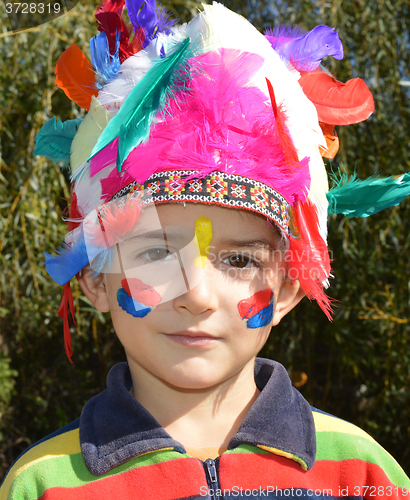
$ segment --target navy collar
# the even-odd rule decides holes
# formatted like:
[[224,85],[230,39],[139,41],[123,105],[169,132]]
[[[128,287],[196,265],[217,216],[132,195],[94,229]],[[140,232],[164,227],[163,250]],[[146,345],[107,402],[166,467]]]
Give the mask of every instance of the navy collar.
[[[86,466],[93,475],[101,475],[118,466],[140,455],[166,448],[182,453],[186,453],[184,447],[172,438],[144,407],[135,400],[129,391],[132,385],[128,363],[116,364],[110,371],[107,378],[107,389],[87,402],[83,409],[80,420],[80,438],[82,455]],[[300,463],[303,469],[311,469],[315,461],[316,449],[316,436],[312,412],[308,403],[292,385],[285,368],[277,362],[265,359],[257,358],[255,364],[255,381],[261,393],[245,418],[238,432],[229,443],[228,449],[234,448],[241,444],[249,444],[292,459]]]

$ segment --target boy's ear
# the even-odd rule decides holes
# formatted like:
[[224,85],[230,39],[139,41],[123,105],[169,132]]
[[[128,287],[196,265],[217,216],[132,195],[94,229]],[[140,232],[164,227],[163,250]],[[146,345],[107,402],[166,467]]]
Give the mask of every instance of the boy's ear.
[[104,280],[104,274],[100,274],[97,276],[95,276],[93,271],[89,268],[85,268],[82,272],[77,275],[80,286],[87,297],[97,309],[102,312],[107,312],[110,310],[109,306],[108,297]]
[[301,300],[305,295],[302,289],[298,280],[294,280],[287,278],[285,278],[282,283],[276,303],[276,305],[272,323],[273,326],[276,326],[286,314],[292,310]]

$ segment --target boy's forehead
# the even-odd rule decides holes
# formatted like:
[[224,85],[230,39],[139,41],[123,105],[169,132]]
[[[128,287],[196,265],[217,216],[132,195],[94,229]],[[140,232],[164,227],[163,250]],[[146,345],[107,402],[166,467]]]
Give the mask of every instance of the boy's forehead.
[[216,205],[189,203],[171,203],[167,204],[155,204],[144,207],[142,211],[141,217],[133,232],[136,235],[157,230],[165,227],[186,227],[194,229],[197,220],[201,217],[207,217],[212,223],[212,228],[214,237],[229,239],[239,238],[244,236],[269,239],[272,244],[278,239],[278,232],[273,224],[268,222],[266,218],[258,214],[243,210],[224,208]]

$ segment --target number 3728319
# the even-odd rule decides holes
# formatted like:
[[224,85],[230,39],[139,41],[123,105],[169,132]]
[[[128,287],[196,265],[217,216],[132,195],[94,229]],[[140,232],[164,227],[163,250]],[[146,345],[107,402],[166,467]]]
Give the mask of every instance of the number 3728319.
[[15,2],[11,3],[6,3],[6,14],[15,14],[19,13],[24,14],[58,14],[61,7],[59,3],[48,4],[42,3],[20,3]]

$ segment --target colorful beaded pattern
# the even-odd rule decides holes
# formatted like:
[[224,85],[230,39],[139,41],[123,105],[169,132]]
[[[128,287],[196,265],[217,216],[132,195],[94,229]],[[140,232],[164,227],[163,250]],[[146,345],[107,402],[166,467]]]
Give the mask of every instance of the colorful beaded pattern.
[[154,173],[142,186],[135,181],[129,184],[116,193],[110,201],[114,201],[132,193],[141,195],[143,206],[154,204],[176,202],[184,202],[214,204],[229,208],[235,208],[249,210],[264,215],[279,225],[283,230],[287,231],[289,226],[288,205],[286,199],[272,188],[258,181],[243,176],[216,171],[200,179],[191,179],[187,181],[186,178],[197,173],[194,171],[181,170],[183,171],[167,171]]

